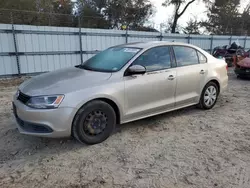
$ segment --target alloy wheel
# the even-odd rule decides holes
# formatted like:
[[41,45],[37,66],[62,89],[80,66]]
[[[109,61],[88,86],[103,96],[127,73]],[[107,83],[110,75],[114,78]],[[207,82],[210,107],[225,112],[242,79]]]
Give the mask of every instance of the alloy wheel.
[[204,99],[204,103],[207,105],[205,106],[211,107],[216,102],[217,96],[217,91],[215,87],[213,86],[209,86],[206,90],[204,96],[205,94]]

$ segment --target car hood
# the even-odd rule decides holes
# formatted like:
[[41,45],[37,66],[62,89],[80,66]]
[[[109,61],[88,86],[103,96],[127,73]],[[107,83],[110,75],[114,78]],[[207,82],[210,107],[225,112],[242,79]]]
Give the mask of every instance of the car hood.
[[73,68],[69,68],[63,69],[56,71],[39,75],[30,79],[19,86],[19,89],[25,94],[31,96],[47,95],[60,94],[64,94],[83,89],[99,85],[110,78],[112,74],[111,73],[107,73],[90,71],[74,67]]

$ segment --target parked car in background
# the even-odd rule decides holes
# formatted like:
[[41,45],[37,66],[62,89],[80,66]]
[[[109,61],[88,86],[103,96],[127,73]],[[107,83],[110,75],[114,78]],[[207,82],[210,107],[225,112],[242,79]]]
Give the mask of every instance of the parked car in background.
[[48,137],[65,137],[72,136],[81,142],[89,144],[96,144],[101,142],[108,138],[115,128],[116,124],[121,124],[133,121],[197,104],[203,109],[207,110],[213,108],[220,93],[224,91],[228,84],[227,67],[225,61],[215,58],[203,50],[195,46],[183,43],[161,42],[146,42],[144,43],[138,43],[126,44],[112,47],[96,55],[81,65],[44,74],[33,78],[20,85],[13,99],[13,107],[19,131],[24,134]]
[[238,57],[235,63],[235,70],[234,70],[238,78],[250,78],[250,58],[240,58]]
[[215,47],[212,53],[213,56],[217,58],[221,58],[221,57],[225,58],[226,62],[230,68],[231,67],[234,65],[234,59],[237,55],[237,57],[241,57],[245,58],[246,57],[250,57],[250,51],[244,51],[246,50],[242,47],[240,45],[238,41],[237,41],[235,42],[234,42],[230,45],[219,46]]

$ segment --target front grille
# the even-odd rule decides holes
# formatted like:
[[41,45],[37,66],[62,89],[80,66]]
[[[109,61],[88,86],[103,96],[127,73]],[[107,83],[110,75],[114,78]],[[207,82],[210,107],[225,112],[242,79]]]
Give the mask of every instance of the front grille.
[[27,132],[36,133],[52,133],[53,131],[49,126],[41,124],[37,124],[24,121],[18,117],[15,104],[13,102],[13,112],[17,122],[22,129]]
[[25,93],[20,92],[18,98],[17,96],[17,100],[18,100],[25,104],[29,101],[31,97],[27,95],[23,94]]
[[18,117],[16,117],[17,122],[21,128],[25,131],[33,133],[51,133],[54,131],[51,128],[45,125],[37,124],[26,122],[22,120]]

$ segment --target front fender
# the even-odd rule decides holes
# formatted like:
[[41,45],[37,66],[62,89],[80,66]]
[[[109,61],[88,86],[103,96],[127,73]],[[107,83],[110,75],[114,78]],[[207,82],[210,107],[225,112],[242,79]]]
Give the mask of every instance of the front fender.
[[81,90],[70,93],[65,96],[65,100],[63,102],[62,107],[72,107],[78,109],[80,109],[82,106],[90,101],[98,99],[106,99],[110,100],[114,103],[115,103],[119,110],[122,119],[122,115],[124,111],[123,107],[124,105],[124,85],[122,84],[116,84],[112,86],[104,85],[106,86],[100,86]]

